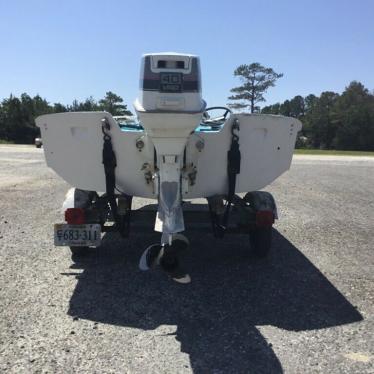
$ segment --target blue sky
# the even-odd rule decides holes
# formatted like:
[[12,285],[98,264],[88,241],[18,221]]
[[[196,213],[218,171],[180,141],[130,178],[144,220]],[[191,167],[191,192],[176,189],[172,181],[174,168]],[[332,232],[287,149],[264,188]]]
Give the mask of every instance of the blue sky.
[[107,90],[111,90],[123,97],[131,110],[133,101],[137,95],[140,57],[143,53],[165,51],[187,52],[201,55],[203,95],[209,106],[226,104],[230,89],[239,83],[233,76],[234,68],[243,63],[259,62],[285,75],[266,95],[268,105],[297,95],[318,94],[325,90],[341,92],[350,81],[359,80],[370,90],[374,89],[374,1],[367,0],[259,1],[198,1],[194,0],[182,1],[114,1],[110,0],[72,1],[16,1],[0,0],[0,100],[11,93],[18,95],[24,92],[34,95],[38,93],[52,102],[71,103],[74,98],[82,100],[91,95],[96,99],[102,98]]

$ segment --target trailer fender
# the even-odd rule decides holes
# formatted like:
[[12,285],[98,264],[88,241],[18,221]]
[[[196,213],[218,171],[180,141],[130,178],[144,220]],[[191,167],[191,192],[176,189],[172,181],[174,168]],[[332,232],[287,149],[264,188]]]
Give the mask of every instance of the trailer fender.
[[75,188],[70,188],[72,189],[69,189],[65,197],[65,199],[62,206],[62,210],[63,214],[68,208],[82,208],[87,207],[91,200],[91,196],[89,191],[86,191]]
[[263,191],[251,191],[253,192],[248,192],[245,196],[243,200],[251,205],[256,212],[259,211],[267,211],[271,210],[273,212],[275,220],[276,219],[278,219],[278,216],[276,204],[274,198],[269,192]]

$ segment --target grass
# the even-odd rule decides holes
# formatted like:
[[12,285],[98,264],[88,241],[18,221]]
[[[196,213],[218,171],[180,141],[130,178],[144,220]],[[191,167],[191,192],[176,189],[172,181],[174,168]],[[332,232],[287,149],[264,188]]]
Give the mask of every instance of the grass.
[[14,142],[1,139],[0,140],[0,144],[14,144]]
[[296,154],[315,155],[329,155],[356,156],[369,156],[374,157],[374,151],[370,152],[371,151],[353,151],[333,150],[329,150],[309,149],[295,149],[294,153]]

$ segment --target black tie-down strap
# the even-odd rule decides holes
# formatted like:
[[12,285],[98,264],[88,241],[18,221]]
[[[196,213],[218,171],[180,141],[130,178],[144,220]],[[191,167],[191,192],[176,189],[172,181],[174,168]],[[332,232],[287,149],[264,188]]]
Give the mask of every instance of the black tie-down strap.
[[116,181],[115,178],[115,169],[117,165],[115,153],[114,153],[111,140],[111,137],[108,132],[110,129],[110,124],[106,119],[102,119],[102,131],[104,135],[103,138],[104,142],[102,156],[105,174],[106,182],[106,192],[108,199],[109,204],[111,209],[114,221],[117,225],[119,222],[117,204],[115,194]]
[[219,216],[214,212],[210,208],[212,222],[213,224],[213,229],[215,236],[223,238],[229,221],[230,212],[233,201],[235,194],[236,180],[236,176],[240,173],[241,155],[239,147],[239,137],[236,132],[240,130],[239,122],[238,119],[234,119],[231,129],[232,136],[230,149],[227,154],[227,162],[228,184],[228,189],[227,200],[225,210],[223,216],[222,222],[220,222]]

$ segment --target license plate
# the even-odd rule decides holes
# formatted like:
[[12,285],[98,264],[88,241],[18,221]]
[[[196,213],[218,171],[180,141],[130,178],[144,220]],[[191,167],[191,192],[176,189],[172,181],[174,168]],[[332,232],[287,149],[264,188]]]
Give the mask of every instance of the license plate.
[[83,224],[79,225],[61,224],[54,224],[54,242],[55,246],[99,246],[101,242],[101,224]]

